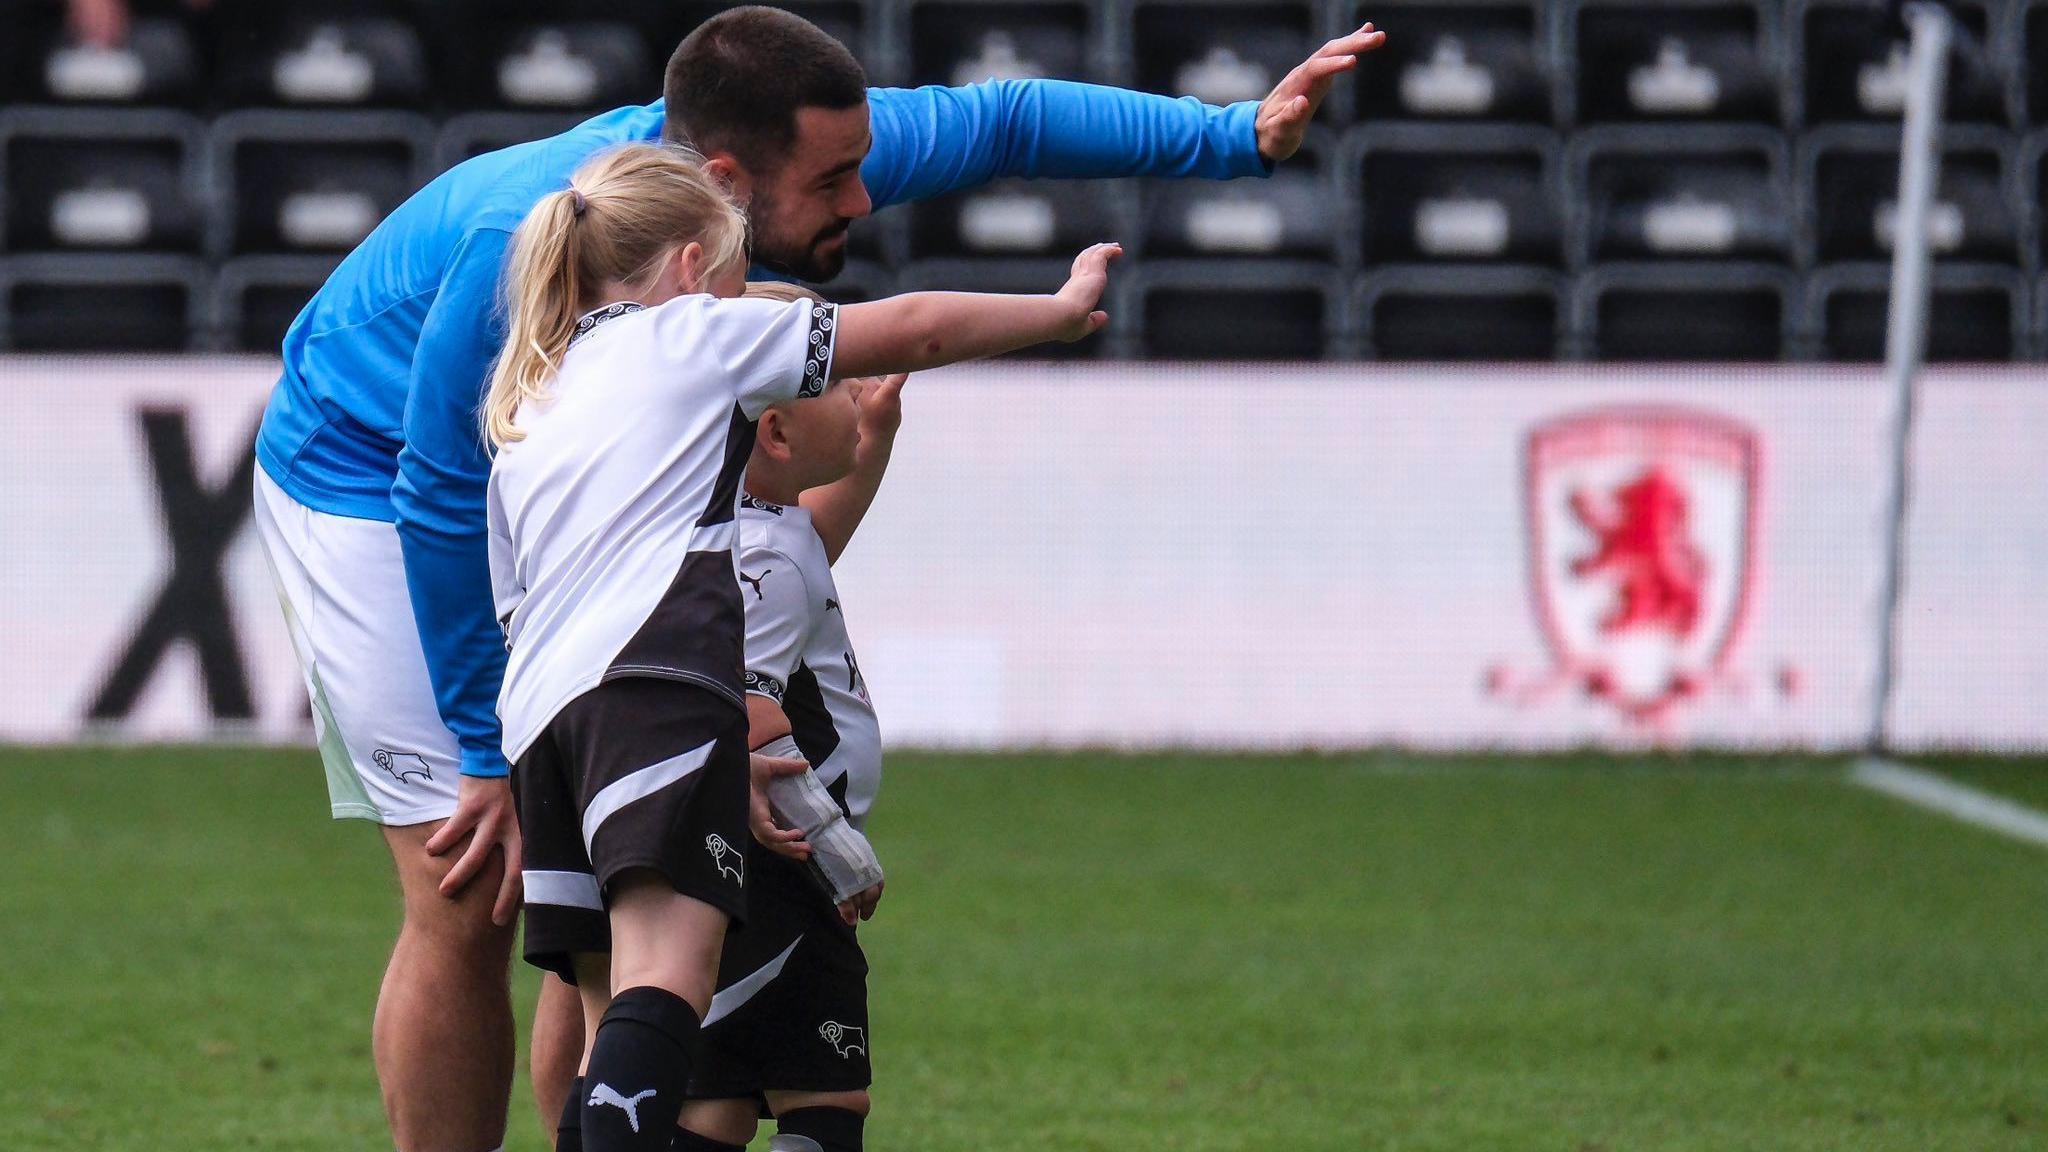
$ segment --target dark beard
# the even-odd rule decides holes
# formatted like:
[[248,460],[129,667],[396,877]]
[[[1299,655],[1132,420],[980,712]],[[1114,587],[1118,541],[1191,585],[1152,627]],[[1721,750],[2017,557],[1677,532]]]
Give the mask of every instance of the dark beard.
[[754,263],[780,274],[812,283],[824,283],[833,279],[843,271],[846,260],[846,251],[843,246],[830,254],[819,254],[814,247],[804,249],[796,259],[777,258],[779,254],[757,249],[753,255]]
[[[818,245],[846,233],[849,224],[843,223],[831,231],[816,238],[798,250],[791,251],[779,246],[772,248],[762,243],[762,237],[757,233],[754,238],[753,262],[779,274],[814,283],[828,282],[841,273],[846,261],[846,247],[842,245],[830,255],[819,254]],[[756,205],[764,210],[762,216],[773,216],[773,203]]]

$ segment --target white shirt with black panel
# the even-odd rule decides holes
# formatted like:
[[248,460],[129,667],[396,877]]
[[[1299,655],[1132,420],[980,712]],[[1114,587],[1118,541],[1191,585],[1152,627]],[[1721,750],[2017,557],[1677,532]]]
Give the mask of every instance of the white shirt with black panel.
[[879,725],[850,638],[825,548],[805,508],[778,505],[743,496],[739,513],[741,595],[746,615],[745,691],[777,701],[789,719],[797,746],[857,829],[862,827],[880,786],[882,747]]
[[745,622],[737,576],[737,502],[759,415],[772,404],[823,392],[831,368],[837,310],[830,304],[687,295],[653,308],[623,302],[583,317],[544,400],[522,404],[514,422],[525,437],[499,448],[489,482],[490,560],[498,614],[506,630],[509,660],[499,702],[506,754],[515,763],[567,702],[601,682],[628,675],[689,681],[743,706],[742,657]]

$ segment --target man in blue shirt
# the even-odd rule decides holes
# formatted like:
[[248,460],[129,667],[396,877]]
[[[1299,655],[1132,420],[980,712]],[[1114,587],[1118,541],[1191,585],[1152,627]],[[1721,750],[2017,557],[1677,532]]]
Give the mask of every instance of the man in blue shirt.
[[876,208],[949,193],[1002,177],[1260,177],[1293,154],[1334,79],[1385,38],[1369,26],[1324,45],[1262,100],[1224,107],[1060,81],[1000,81],[958,88],[870,89],[850,53],[808,22],[772,8],[736,8],[711,19],[684,41],[669,64],[663,101],[606,112],[560,135],[479,156],[444,173],[397,208],[336,270],[285,335],[282,372],[258,436],[257,520],[313,700],[334,814],[379,822],[399,871],[406,917],[380,996],[373,1048],[400,1152],[486,1152],[501,1141],[513,1062],[507,967],[519,891],[519,847],[494,705],[506,661],[488,581],[484,492],[489,470],[476,410],[498,346],[498,276],[513,231],[531,206],[593,153],[621,143],[662,138],[693,144],[748,205],[756,263],[779,274],[825,281],[842,268],[849,225]]

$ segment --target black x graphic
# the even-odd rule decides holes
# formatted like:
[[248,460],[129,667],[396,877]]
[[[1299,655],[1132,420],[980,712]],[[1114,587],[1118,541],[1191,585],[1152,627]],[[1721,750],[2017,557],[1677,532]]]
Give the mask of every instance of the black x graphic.
[[172,569],[151,608],[91,704],[88,715],[93,721],[125,718],[174,643],[189,639],[197,651],[210,714],[216,719],[253,719],[254,708],[242,651],[234,629],[222,569],[225,554],[252,509],[254,439],[231,474],[218,488],[208,489],[199,478],[184,409],[143,409],[139,415],[172,551]]

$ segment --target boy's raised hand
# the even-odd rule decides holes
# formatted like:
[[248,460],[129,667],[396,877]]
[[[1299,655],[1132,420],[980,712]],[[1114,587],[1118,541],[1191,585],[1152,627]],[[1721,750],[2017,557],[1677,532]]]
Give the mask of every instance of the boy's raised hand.
[[856,395],[859,427],[864,443],[872,437],[893,437],[900,427],[902,418],[901,391],[908,378],[906,372],[862,380]]
[[1068,281],[1055,296],[1069,311],[1069,318],[1058,338],[1064,342],[1077,341],[1101,329],[1107,322],[1107,314],[1096,307],[1106,288],[1108,263],[1122,254],[1121,244],[1103,243],[1092,246],[1077,255]]

